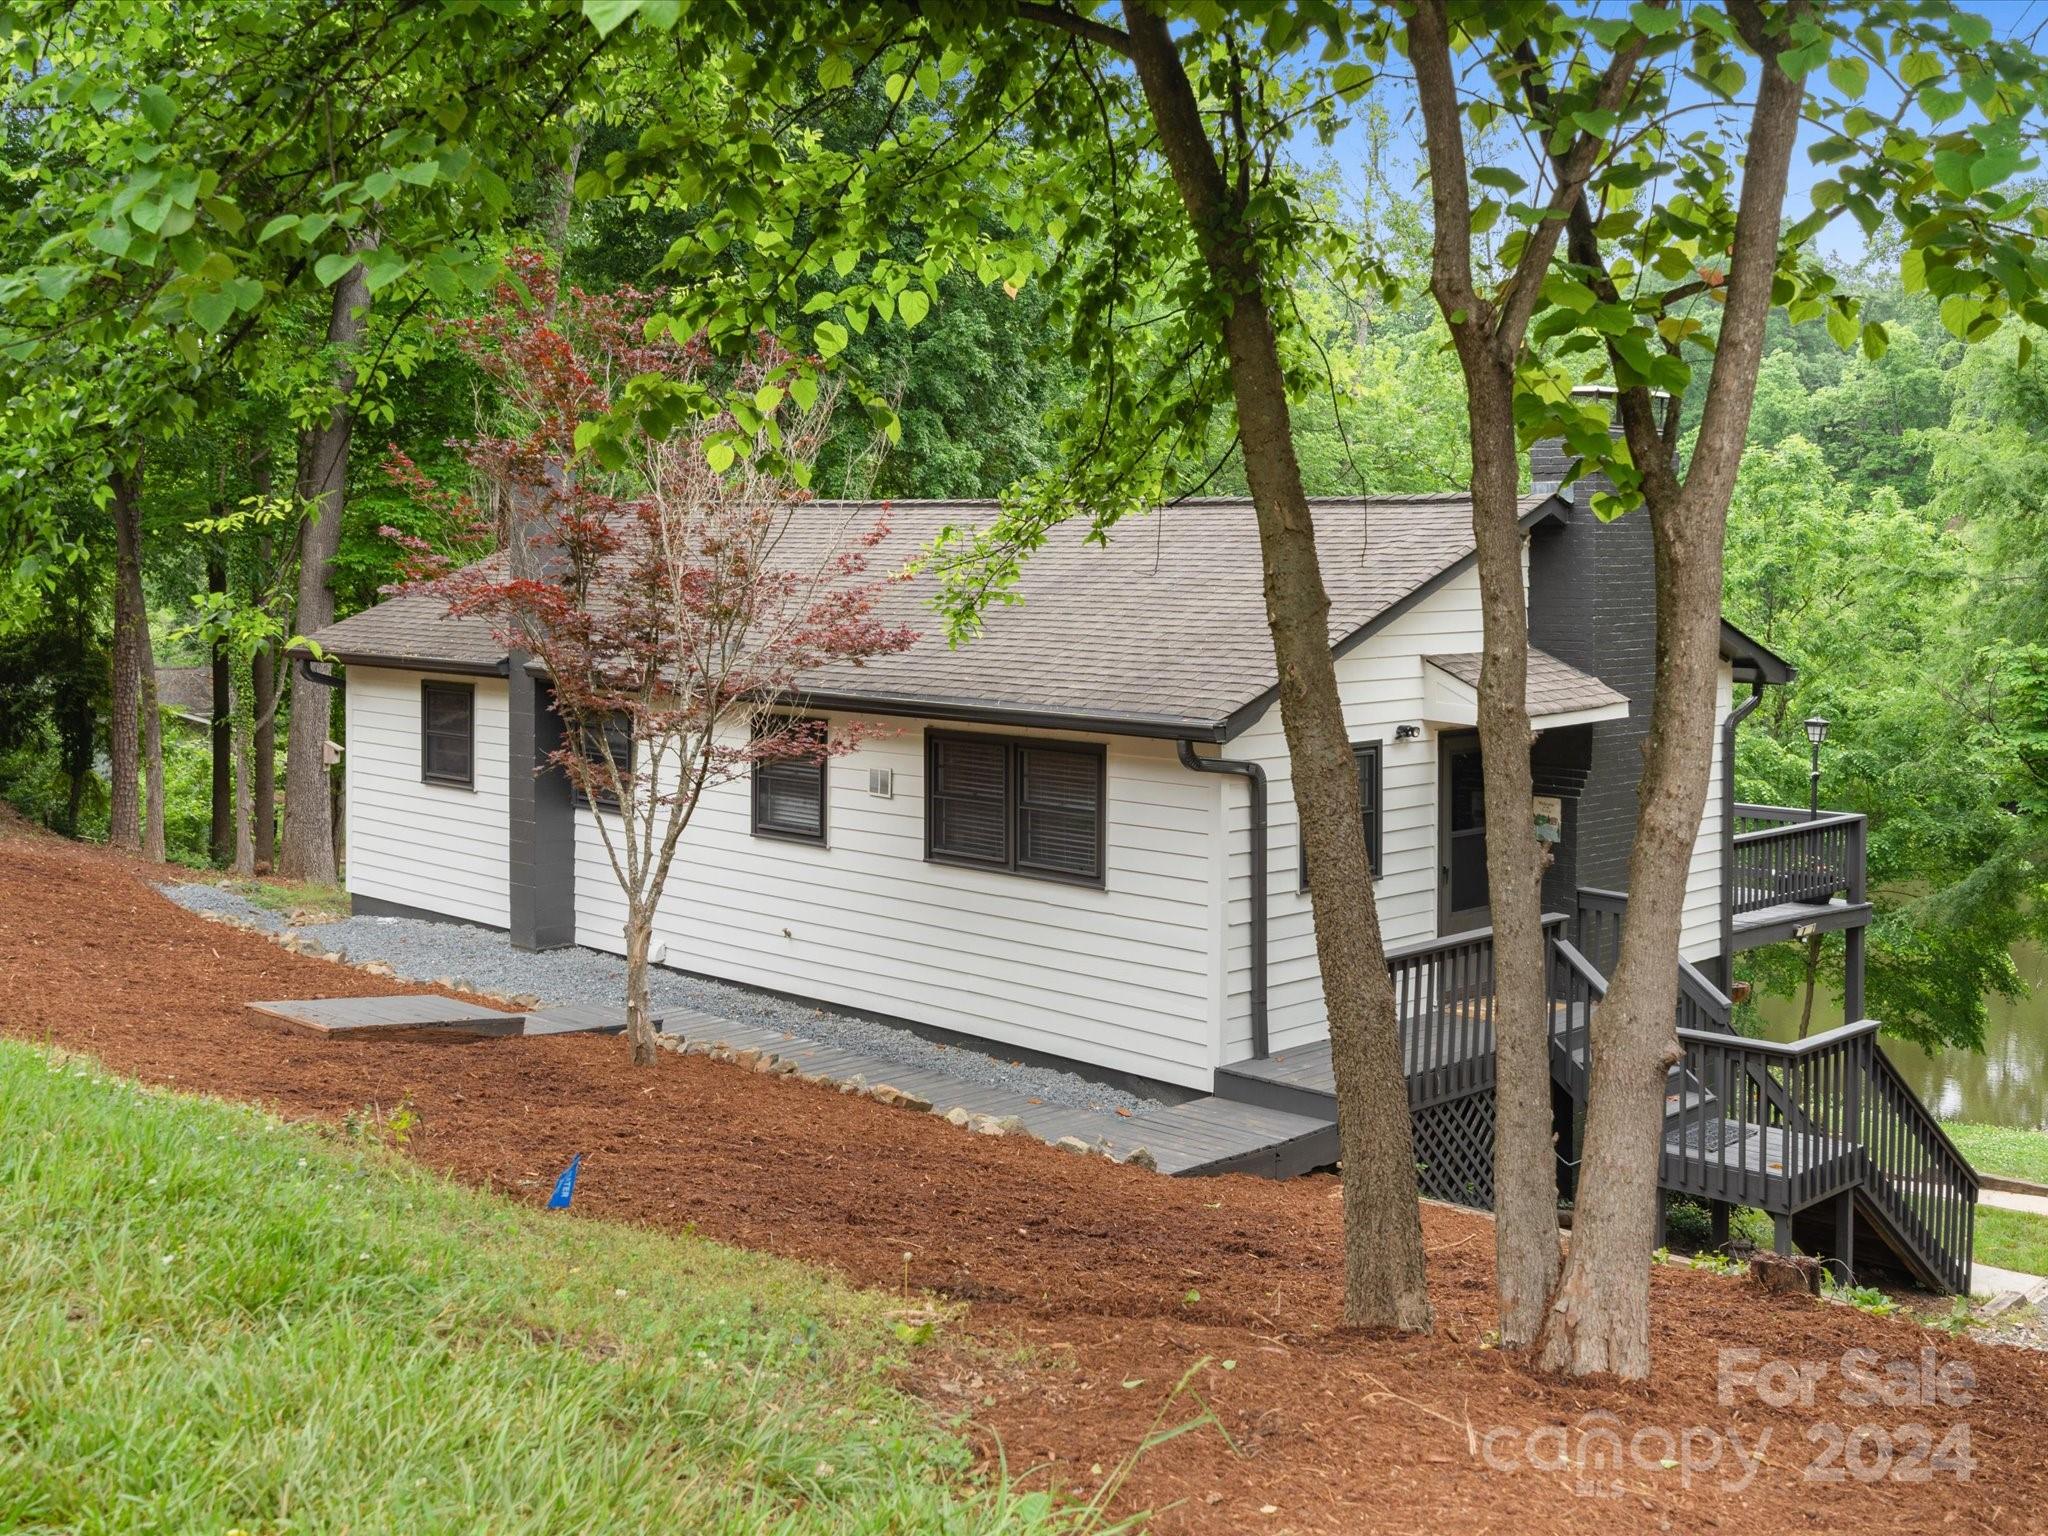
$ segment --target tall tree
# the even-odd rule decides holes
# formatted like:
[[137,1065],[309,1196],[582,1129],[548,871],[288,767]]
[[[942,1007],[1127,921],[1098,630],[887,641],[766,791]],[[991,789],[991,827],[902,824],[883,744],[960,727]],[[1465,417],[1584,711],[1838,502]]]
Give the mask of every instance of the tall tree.
[[[294,618],[297,633],[309,636],[335,619],[332,567],[340,545],[358,381],[355,354],[363,338],[370,299],[366,265],[359,259],[334,285],[326,334],[332,360],[332,395],[324,419],[305,429],[299,436],[296,492],[305,517],[299,532],[297,603]],[[284,828],[276,870],[286,878],[332,883],[338,876],[326,755],[332,704],[326,687],[292,687],[286,762]],[[365,233],[350,241],[350,253],[359,256],[377,249],[375,234]]]

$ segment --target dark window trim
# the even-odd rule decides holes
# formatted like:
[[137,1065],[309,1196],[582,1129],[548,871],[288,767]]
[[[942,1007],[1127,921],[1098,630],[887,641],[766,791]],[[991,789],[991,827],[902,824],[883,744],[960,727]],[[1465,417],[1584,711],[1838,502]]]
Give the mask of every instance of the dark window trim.
[[[572,807],[597,813],[621,814],[621,806],[617,795],[608,790],[599,792],[593,798],[571,780]],[[621,715],[613,716],[613,720],[624,719],[627,723],[625,774],[630,777],[633,773],[637,751],[637,737],[631,730],[630,716]]]
[[[420,776],[423,783],[474,790],[476,758],[476,709],[474,684],[425,679],[421,682],[420,705]],[[429,768],[428,742],[434,736],[453,736],[451,732],[435,732],[429,728],[429,697],[436,693],[462,696],[467,712],[467,773],[461,776],[432,772]]]
[[[752,765],[750,776],[750,829],[753,836],[821,847],[828,846],[829,758],[821,757],[813,764],[818,772],[818,830],[813,833],[765,825],[762,818],[764,786],[761,771],[772,766],[785,766],[788,762],[801,760],[777,760],[773,763],[757,759]],[[792,724],[814,726],[821,732],[829,731],[829,722],[824,718],[775,716],[778,721],[785,720]]]
[[[1364,818],[1370,873],[1375,883],[1383,878],[1384,774],[1384,739],[1374,738],[1350,743],[1354,760],[1360,767],[1362,781],[1367,761],[1371,764],[1371,805]],[[1300,892],[1306,892],[1308,888],[1305,836],[1302,832],[1297,806],[1298,878]]]
[[[996,735],[990,733],[927,729],[925,748],[925,861],[1095,889],[1106,889],[1107,773],[1107,744],[1046,737]],[[1094,756],[1097,766],[1095,874],[1081,875],[1018,862],[1022,808],[1019,752],[1026,749],[1059,751]],[[1004,747],[1006,754],[1004,795],[1006,820],[1006,858],[1002,861],[977,859],[934,850],[932,836],[936,758],[939,744],[950,739]]]

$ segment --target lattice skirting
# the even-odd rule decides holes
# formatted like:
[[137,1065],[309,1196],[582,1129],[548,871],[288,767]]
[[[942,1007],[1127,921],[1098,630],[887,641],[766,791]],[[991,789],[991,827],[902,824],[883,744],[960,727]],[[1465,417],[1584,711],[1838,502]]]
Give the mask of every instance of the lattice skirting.
[[1485,1092],[1417,1111],[1412,1118],[1419,1187],[1426,1197],[1483,1210],[1492,1208],[1495,1117],[1493,1094]]

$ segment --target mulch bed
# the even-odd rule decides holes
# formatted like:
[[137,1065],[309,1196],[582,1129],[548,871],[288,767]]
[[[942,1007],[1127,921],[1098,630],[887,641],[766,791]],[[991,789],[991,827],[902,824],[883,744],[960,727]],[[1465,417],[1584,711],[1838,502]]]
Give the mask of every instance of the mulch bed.
[[[1028,1482],[1091,1491],[1124,1468],[1147,1433],[1213,1410],[1216,1420],[1138,1456],[1115,1507],[1158,1511],[1154,1529],[1181,1533],[1413,1531],[2028,1531],[2048,1521],[2048,1361],[1807,1300],[1756,1295],[1746,1283],[1664,1269],[1653,1276],[1656,1378],[1649,1386],[1543,1378],[1484,1342],[1491,1323],[1491,1224],[1445,1208],[1424,1211],[1438,1330],[1431,1338],[1379,1338],[1340,1328],[1338,1187],[1331,1179],[1175,1181],[1015,1139],[976,1138],[924,1116],[690,1057],[635,1072],[619,1039],[574,1036],[447,1044],[323,1041],[245,1015],[248,1000],[423,990],[289,952],[183,911],[151,891],[152,867],[0,823],[0,1031],[94,1053],[113,1068],[154,1083],[257,1101],[286,1115],[332,1122],[368,1104],[412,1103],[419,1117],[408,1150],[447,1173],[539,1204],[555,1171],[582,1152],[578,1213],[671,1227],[832,1267],[862,1285],[925,1290],[971,1304],[945,1344],[919,1352],[912,1387],[971,1420],[978,1443]],[[1975,1373],[1970,1404],[1849,1405],[1838,1361],[1855,1347],[1918,1366],[1927,1348]],[[1723,1349],[1828,1365],[1807,1406],[1770,1407],[1751,1389],[1717,1401]],[[1954,1423],[1967,1422],[1970,1476],[1926,1466],[1917,1425],[1937,1444]],[[1605,1414],[1632,1449],[1615,1465],[1556,1466],[1556,1456],[1599,1451]],[[1725,1440],[1676,1441],[1695,1426],[1763,1453],[1746,1484]],[[1838,1458],[1828,1425],[1849,1434],[1874,1425]]]

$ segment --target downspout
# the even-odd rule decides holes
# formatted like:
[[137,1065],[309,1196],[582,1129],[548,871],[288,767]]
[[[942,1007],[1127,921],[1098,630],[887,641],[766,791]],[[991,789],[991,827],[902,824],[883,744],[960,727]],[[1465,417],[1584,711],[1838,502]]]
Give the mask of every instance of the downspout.
[[343,678],[332,672],[315,671],[316,659],[310,655],[303,652],[296,655],[298,676],[307,682],[331,689],[337,689],[343,687]]
[[1191,739],[1177,741],[1180,762],[1191,771],[1244,777],[1249,788],[1251,875],[1250,896],[1250,1017],[1252,1056],[1263,1059],[1268,1053],[1268,830],[1266,773],[1262,765],[1253,761],[1199,756]]
[[1723,762],[1722,817],[1721,911],[1720,915],[1722,968],[1720,980],[1723,990],[1733,996],[1734,916],[1734,893],[1732,879],[1735,827],[1735,743],[1737,727],[1762,703],[1764,682],[1760,679],[1752,682],[1752,692],[1749,698],[1734,706],[1723,723],[1721,747]]

